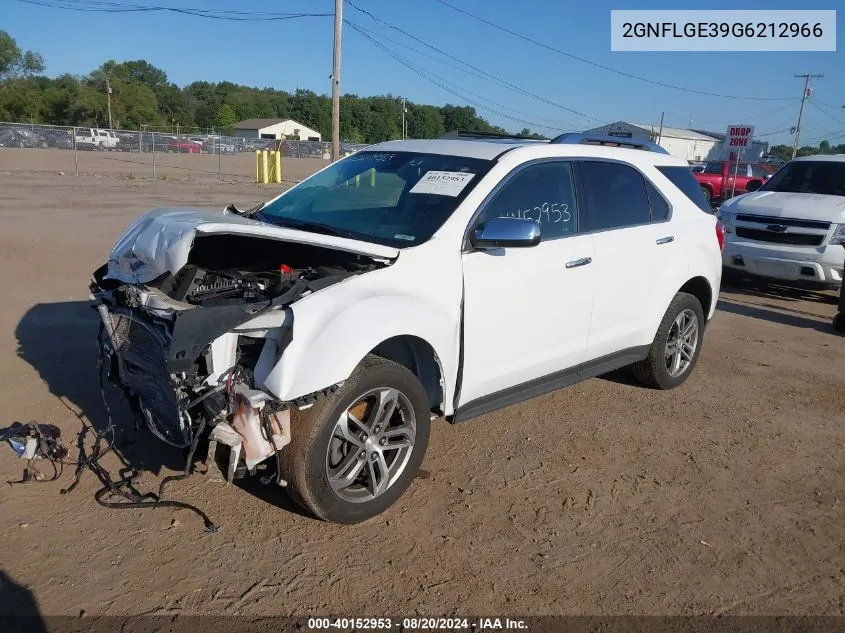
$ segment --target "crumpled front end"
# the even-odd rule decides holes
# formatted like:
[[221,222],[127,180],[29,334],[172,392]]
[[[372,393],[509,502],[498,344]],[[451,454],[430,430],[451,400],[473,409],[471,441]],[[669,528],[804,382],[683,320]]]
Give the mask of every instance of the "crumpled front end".
[[[124,254],[131,251],[133,259],[113,257],[93,274],[90,298],[102,321],[98,343],[111,380],[124,392],[138,420],[160,439],[179,448],[194,444],[200,431],[209,428],[212,441],[232,447],[229,472],[230,479],[237,467],[251,472],[257,464],[279,451],[291,439],[287,411],[292,405],[308,405],[309,393],[295,403],[281,401],[264,381],[280,360],[294,333],[293,311],[288,307],[299,299],[353,276],[383,267],[387,263],[361,254],[317,245],[240,234],[204,233],[195,229],[187,248],[178,236],[183,229],[163,230],[158,226],[155,232],[172,236],[166,243],[141,230],[130,231],[114,249]],[[132,240],[133,249],[126,249],[126,240]]]

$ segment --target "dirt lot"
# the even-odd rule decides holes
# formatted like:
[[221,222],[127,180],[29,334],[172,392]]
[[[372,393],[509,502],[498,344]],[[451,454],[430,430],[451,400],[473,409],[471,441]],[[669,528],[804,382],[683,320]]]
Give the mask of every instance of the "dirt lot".
[[[694,377],[678,390],[658,393],[632,385],[624,373],[590,381],[455,427],[436,423],[422,475],[387,514],[354,528],[328,525],[298,514],[280,491],[258,487],[257,494],[209,482],[200,473],[171,487],[171,496],[197,504],[221,527],[217,534],[204,534],[198,518],[182,510],[106,510],[92,499],[99,485],[89,471],[72,494],[58,494],[73,478],[69,467],[59,482],[0,487],[0,577],[31,593],[42,614],[334,614],[351,615],[484,613],[507,614],[840,614],[845,612],[845,449],[842,438],[845,406],[845,341],[832,333],[834,295],[749,285],[724,291]],[[131,181],[118,169],[100,177],[55,174],[20,168],[39,150],[0,151],[0,399],[4,404],[0,428],[18,420],[57,424],[70,445],[81,427],[77,414],[97,425],[105,423],[95,370],[95,316],[86,304],[88,276],[132,218],[162,202],[218,207],[232,201],[248,205],[270,196],[270,189],[243,182],[153,180],[138,173]],[[123,456],[143,472],[139,487],[148,491],[179,467],[179,455],[153,438],[130,430],[124,436]],[[19,479],[23,465],[6,446],[0,448],[0,481]],[[111,454],[104,464],[116,472],[120,462]]]

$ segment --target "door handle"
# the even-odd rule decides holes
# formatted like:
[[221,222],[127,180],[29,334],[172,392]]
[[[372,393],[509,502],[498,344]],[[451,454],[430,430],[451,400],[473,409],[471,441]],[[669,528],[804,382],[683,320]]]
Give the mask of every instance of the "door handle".
[[566,263],[565,267],[568,269],[582,266],[592,263],[592,257],[585,257],[580,259],[574,260]]
[[674,241],[674,236],[665,236],[667,237],[663,237],[656,240],[657,245],[660,245],[670,243]]

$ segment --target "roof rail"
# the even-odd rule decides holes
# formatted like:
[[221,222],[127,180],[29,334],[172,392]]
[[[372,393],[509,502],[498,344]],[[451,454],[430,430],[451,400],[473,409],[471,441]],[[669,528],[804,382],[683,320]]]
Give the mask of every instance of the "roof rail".
[[609,146],[650,151],[658,153],[669,154],[668,151],[656,143],[646,140],[637,140],[629,138],[607,135],[571,132],[562,134],[548,142],[555,144],[576,144],[599,145]]
[[480,140],[487,139],[532,141],[539,142],[547,142],[547,141],[526,136],[503,133],[460,130],[456,130],[445,133],[439,139],[464,140]]

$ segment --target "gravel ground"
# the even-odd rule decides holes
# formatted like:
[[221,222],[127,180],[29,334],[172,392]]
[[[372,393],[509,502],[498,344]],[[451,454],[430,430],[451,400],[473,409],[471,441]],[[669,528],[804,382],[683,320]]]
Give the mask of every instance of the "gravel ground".
[[[221,528],[206,535],[195,515],[179,510],[109,510],[92,499],[100,485],[89,471],[72,494],[58,493],[73,480],[70,466],[58,482],[0,487],[0,596],[12,586],[33,598],[42,614],[338,614],[353,615],[487,613],[506,615],[595,614],[842,614],[845,607],[845,544],[842,425],[845,420],[845,341],[832,332],[835,294],[751,284],[724,289],[694,376],[677,391],[659,392],[636,387],[625,372],[592,380],[454,427],[437,422],[422,472],[404,497],[384,515],[353,528],[324,524],[300,514],[278,489],[218,485],[197,474],[170,487],[170,496],[199,505]],[[251,206],[276,189],[240,181],[188,180],[104,170],[100,176],[55,175],[63,166],[44,161],[28,164],[40,150],[0,151],[0,401],[5,402],[0,427],[28,419],[60,426],[67,445],[74,445],[83,418],[101,426],[105,420],[96,378],[96,317],[86,303],[88,278],[128,223],[147,208],[170,202],[215,207],[231,202]],[[125,432],[120,456],[142,472],[138,488],[149,491],[180,467],[180,455],[145,433]],[[8,447],[0,447],[0,481],[20,479],[23,465]],[[302,177],[320,161],[288,161],[288,178]],[[103,463],[115,473],[121,464],[113,453]],[[114,397],[116,418],[127,415]]]

